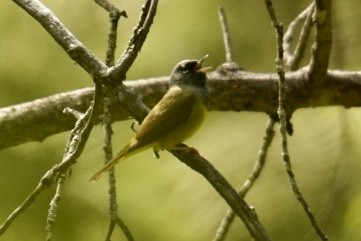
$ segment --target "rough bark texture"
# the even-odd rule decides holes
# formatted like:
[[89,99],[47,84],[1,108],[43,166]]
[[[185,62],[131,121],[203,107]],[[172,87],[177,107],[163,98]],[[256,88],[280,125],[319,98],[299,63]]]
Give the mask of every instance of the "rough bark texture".
[[[31,141],[41,141],[51,135],[71,129],[75,122],[75,118],[63,113],[64,108],[69,107],[79,111],[84,111],[92,100],[93,88],[85,88],[78,90],[55,95],[25,103],[0,109],[0,145],[1,149]],[[272,114],[276,113],[278,104],[277,99],[278,91],[276,74],[257,74],[249,72],[218,70],[210,73],[208,86],[210,95],[210,101],[209,110],[216,111],[254,111]],[[306,69],[286,74],[287,82],[287,112],[290,116],[297,109],[301,108],[339,105],[347,108],[361,105],[360,95],[361,91],[361,72],[333,71],[327,71],[327,81],[316,89],[311,88]],[[149,107],[153,107],[166,91],[168,87],[168,77],[160,77],[126,82],[126,84],[134,90]],[[120,108],[119,103],[114,105],[113,110],[114,120],[124,120],[129,118],[130,114],[126,109]]]

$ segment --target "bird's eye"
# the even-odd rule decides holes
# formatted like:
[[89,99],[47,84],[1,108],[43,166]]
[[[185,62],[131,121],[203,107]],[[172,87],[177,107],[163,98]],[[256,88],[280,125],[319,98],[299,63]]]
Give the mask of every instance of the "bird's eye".
[[186,64],[182,64],[180,67],[181,72],[184,73],[188,73],[189,71],[189,69]]

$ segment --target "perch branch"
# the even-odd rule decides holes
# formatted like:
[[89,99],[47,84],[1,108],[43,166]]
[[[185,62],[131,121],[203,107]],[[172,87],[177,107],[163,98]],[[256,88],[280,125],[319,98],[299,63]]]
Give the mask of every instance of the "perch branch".
[[[185,151],[171,151],[171,153],[194,170],[205,177],[214,188],[219,193],[242,220],[250,233],[257,240],[270,240],[265,230],[258,220],[254,210],[251,209],[248,205],[237,193],[225,179],[208,161],[200,156],[198,152],[192,153]],[[126,90],[123,90],[118,92],[125,95],[121,96],[123,105],[132,113],[138,113],[138,115],[134,115],[137,121],[141,123],[149,109],[142,105],[144,105],[137,95]],[[124,85],[120,85],[117,87],[125,87]],[[139,114],[140,109],[143,114]],[[140,105],[136,104],[140,102]]]
[[[242,219],[249,230],[250,234],[258,240],[270,240],[265,231],[259,222],[255,214],[241,198],[237,194],[221,175],[213,168],[209,168],[209,165],[204,166],[205,159],[195,158],[194,154],[190,156],[181,154],[180,159],[185,162],[189,161],[193,168],[198,171],[207,178],[215,188],[225,199]],[[93,61],[97,65],[93,72],[88,65],[81,62],[79,64],[85,68],[92,76],[97,83],[102,80],[110,78],[110,80],[123,80],[127,71],[135,59],[144,41],[154,17],[157,5],[157,0],[147,1],[143,8],[143,11],[140,20],[139,25],[135,28],[135,32],[125,52],[115,66],[109,70],[99,61]],[[55,35],[47,21],[42,22],[42,19],[55,19],[51,12],[46,10],[45,6],[41,5],[37,2],[28,1],[27,3],[31,3],[38,8],[34,9],[25,8],[29,6],[20,0],[16,0],[17,3],[23,3],[23,8],[27,10],[30,14],[35,13],[41,13],[32,16],[43,24],[46,29],[69,54],[74,60],[73,48],[69,50],[69,45],[67,41],[63,42],[59,40],[58,35]],[[119,93],[118,98],[124,97],[125,105],[132,113],[137,113],[140,109],[143,114],[149,110],[143,106],[140,100],[134,103],[132,100],[138,100],[134,94],[122,84],[117,84],[116,86]],[[67,169],[68,165],[61,163],[55,169],[56,172],[61,172]],[[71,42],[77,45],[75,49],[80,50],[82,57],[85,49],[79,42]],[[219,183],[212,183],[212,181],[218,181],[214,177],[209,175],[217,175]],[[59,28],[63,27],[59,21],[55,21]],[[142,115],[134,116],[141,121]],[[92,62],[95,58],[90,58],[86,56]],[[65,35],[71,35],[67,31]],[[196,167],[208,167],[205,169]],[[72,153],[67,156],[73,156]]]
[[[63,93],[0,109],[0,149],[7,148],[31,141],[42,141],[49,136],[66,131],[71,129],[75,122],[71,116],[62,114],[65,107],[69,107],[84,112],[91,102],[94,88],[85,88]],[[268,113],[277,113],[277,85],[278,77],[274,74],[259,74],[242,71],[227,73],[215,71],[208,74],[209,82],[210,110],[221,111],[252,111]],[[307,86],[309,80],[305,68],[295,72],[286,73],[286,100],[289,113],[301,108],[309,108],[327,106],[343,106],[347,108],[361,106],[361,101],[359,97],[361,92],[361,71],[341,71],[333,70],[327,72],[327,81],[317,90],[310,92]],[[151,107],[155,105],[167,90],[169,77],[160,77],[123,82],[124,84],[134,91],[147,106]],[[126,108],[119,108],[119,103],[111,107],[112,121],[129,119],[130,113]]]

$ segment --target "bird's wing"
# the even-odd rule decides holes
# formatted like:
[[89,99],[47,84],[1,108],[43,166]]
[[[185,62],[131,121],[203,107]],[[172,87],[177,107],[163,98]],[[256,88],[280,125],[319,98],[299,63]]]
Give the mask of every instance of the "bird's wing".
[[194,104],[197,100],[198,96],[190,90],[177,88],[171,88],[161,100],[149,113],[142,123],[135,137],[137,141],[137,147],[140,147],[148,145],[152,143],[170,132],[175,129],[187,119],[190,115]]

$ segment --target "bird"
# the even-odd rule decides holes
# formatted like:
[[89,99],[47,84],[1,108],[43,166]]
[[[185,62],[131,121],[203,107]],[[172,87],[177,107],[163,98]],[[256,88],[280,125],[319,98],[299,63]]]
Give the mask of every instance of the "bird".
[[149,112],[140,125],[134,137],[121,150],[113,159],[108,162],[90,178],[91,181],[97,181],[101,176],[112,168],[119,162],[132,155],[145,150],[152,148],[155,154],[164,149],[168,150],[177,149],[177,145],[181,143],[193,135],[199,128],[205,119],[207,100],[207,92],[206,83],[207,79],[206,72],[212,67],[202,67],[202,63],[209,56],[207,55],[198,60],[194,59],[189,59],[183,60],[176,64],[171,74],[168,91],[161,99]]

